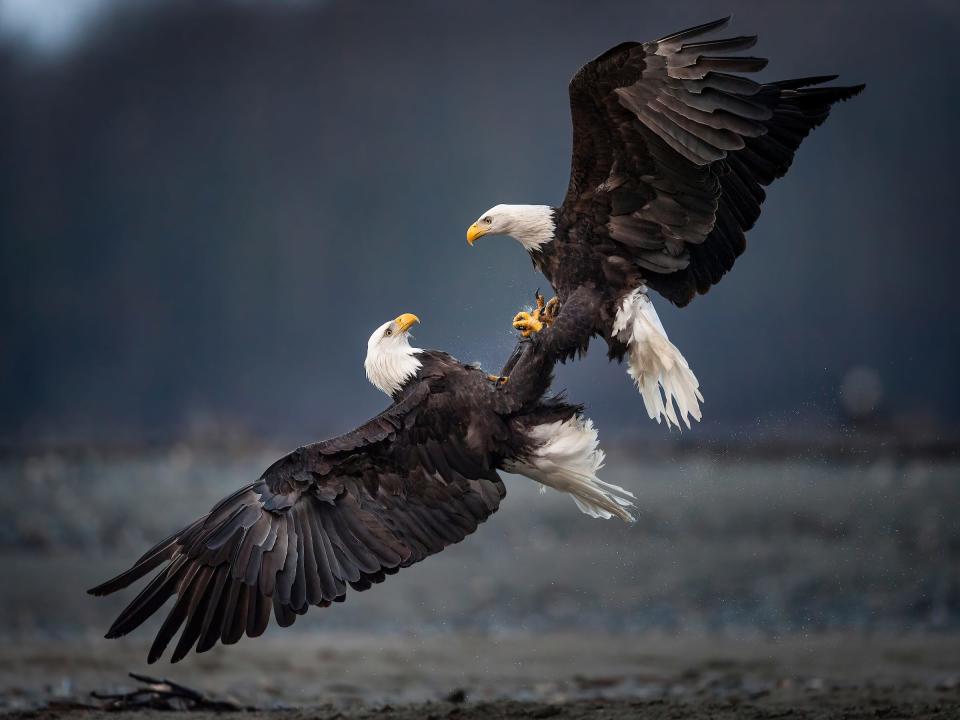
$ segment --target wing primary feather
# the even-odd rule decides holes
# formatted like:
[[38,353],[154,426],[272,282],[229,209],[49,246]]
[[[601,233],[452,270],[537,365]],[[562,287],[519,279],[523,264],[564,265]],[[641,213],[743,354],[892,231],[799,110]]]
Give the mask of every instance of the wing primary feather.
[[327,530],[326,513],[326,508],[321,508],[314,518],[314,522],[319,525],[320,532],[320,536],[327,565],[334,580],[334,595],[326,598],[329,600],[342,595],[345,591],[346,587],[346,574],[341,566],[334,550],[332,542]]
[[186,563],[187,559],[183,556],[178,556],[142,590],[117,618],[108,631],[105,637],[111,639],[123,636],[140,625],[163,605],[175,591],[179,569]]
[[259,578],[260,592],[271,598],[275,593],[278,576],[285,565],[288,547],[288,539],[287,518],[285,514],[273,518],[277,528],[277,537],[273,547],[264,557]]
[[[374,555],[354,533],[347,518],[348,512],[335,514],[334,519],[339,536],[344,543],[344,547],[350,554],[359,570],[366,574],[375,572],[380,569],[380,564]],[[349,509],[349,514],[355,514],[359,509],[354,503]]]
[[732,17],[728,15],[726,17],[679,31],[663,37],[655,41],[656,45],[673,47],[674,46],[679,47],[683,40],[703,35],[726,26]]
[[235,595],[236,599],[234,607],[225,619],[224,629],[221,638],[224,645],[231,645],[239,641],[242,636],[246,626],[251,588],[238,580],[230,579],[237,589]]
[[833,75],[828,75],[814,76],[778,81],[771,84],[783,89],[797,89],[832,81],[837,79],[840,76],[835,74]]
[[290,609],[288,605],[284,604],[280,598],[276,593],[273,597],[273,605],[274,613],[277,623],[281,627],[288,627],[294,623],[296,619],[296,614]]
[[247,635],[252,638],[261,636],[268,626],[272,610],[272,606],[271,599],[254,590],[256,589],[251,587],[250,613],[248,617]]
[[328,549],[329,543],[326,537],[317,511],[311,513],[309,519],[311,526],[314,549],[314,556],[316,560],[318,575],[322,590],[323,599],[330,601],[344,592],[345,588],[344,584],[338,584],[333,571],[334,558],[332,548]]
[[336,560],[341,572],[340,576],[342,580],[349,582],[356,582],[360,576],[360,572],[350,556],[346,553],[343,540],[340,538],[335,521],[336,513],[327,513],[322,516],[323,528],[333,550]]
[[276,581],[275,595],[279,595],[283,606],[292,607],[292,590],[297,572],[298,550],[297,535],[293,516],[286,515],[287,537],[286,553],[283,566]]
[[725,52],[745,50],[753,47],[757,41],[757,35],[748,35],[721,39],[700,41],[693,43],[684,43],[676,54],[678,55],[697,54],[701,54],[705,51],[718,51]]
[[223,644],[232,644],[230,640],[231,636],[234,619],[236,615],[239,599],[243,584],[235,580],[232,576],[228,579],[225,591],[225,597],[223,617],[220,639]]
[[294,575],[290,595],[290,609],[297,614],[302,614],[307,610],[305,567],[305,557],[303,530],[300,526],[299,519],[294,515],[291,520],[296,529],[296,563],[294,567]]
[[210,581],[215,569],[205,565],[198,573],[193,583],[194,587],[188,609],[186,623],[171,658],[171,662],[175,663],[184,658],[195,645],[200,635],[207,606],[214,586]]
[[149,651],[147,660],[148,664],[154,663],[162,654],[169,642],[179,629],[186,618],[193,593],[197,591],[197,587],[193,585],[193,581],[199,569],[199,564],[191,563],[186,566],[183,577],[177,583],[180,589],[175,603],[162,624]]
[[204,614],[197,646],[197,652],[201,653],[213,647],[221,635],[226,601],[223,595],[223,590],[230,572],[228,565],[221,565],[216,570],[214,581],[211,584],[211,593]]
[[323,587],[320,577],[319,563],[315,553],[315,539],[313,535],[313,529],[308,513],[301,504],[298,508],[300,533],[303,539],[304,563],[304,579],[307,602],[312,605],[319,605],[324,599]]
[[757,93],[762,88],[760,84],[746,77],[715,71],[709,71],[702,78],[683,81],[685,88],[691,92],[700,92],[705,88],[711,88],[738,95],[751,96]]
[[103,596],[124,588],[152,571],[165,562],[171,559],[176,552],[180,537],[198,523],[194,523],[194,525],[167,538],[145,554],[129,569],[109,580],[87,591],[90,595]]

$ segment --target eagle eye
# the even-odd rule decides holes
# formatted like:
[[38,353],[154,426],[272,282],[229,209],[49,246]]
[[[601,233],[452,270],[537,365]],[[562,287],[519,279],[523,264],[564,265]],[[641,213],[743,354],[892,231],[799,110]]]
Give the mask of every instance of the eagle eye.
[[386,337],[387,336],[391,336],[393,333],[392,329],[391,328],[387,328],[385,332]]
[[489,216],[486,217],[481,221],[487,224],[491,224],[492,222],[492,218]]

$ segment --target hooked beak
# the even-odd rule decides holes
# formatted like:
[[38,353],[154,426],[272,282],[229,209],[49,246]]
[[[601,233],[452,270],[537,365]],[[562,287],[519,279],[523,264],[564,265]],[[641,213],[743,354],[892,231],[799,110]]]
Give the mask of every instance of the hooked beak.
[[405,332],[414,324],[420,322],[418,317],[411,313],[404,313],[397,317],[395,320],[401,332]]
[[472,246],[476,240],[486,234],[486,231],[476,223],[474,223],[468,228],[466,236],[468,244]]

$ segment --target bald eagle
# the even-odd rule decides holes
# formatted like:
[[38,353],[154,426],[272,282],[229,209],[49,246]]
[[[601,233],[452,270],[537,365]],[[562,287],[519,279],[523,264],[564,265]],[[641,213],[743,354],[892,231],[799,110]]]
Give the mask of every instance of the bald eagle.
[[385,411],[346,435],[298,448],[269,467],[260,478],[217,504],[210,512],[150,549],[127,571],[89,591],[96,596],[110,594],[159,569],[147,585],[114,622],[106,637],[124,636],[157,612],[171,596],[177,597],[149,650],[148,662],[156,661],[183,625],[172,659],[176,663],[194,648],[200,653],[220,642],[232,645],[243,635],[260,636],[273,614],[280,626],[288,626],[311,605],[324,607],[345,599],[347,586],[360,591],[466,537],[496,510],[506,491],[498,470],[516,472],[571,495],[580,509],[591,516],[631,520],[632,493],[595,477],[603,461],[596,431],[577,406],[542,395],[550,385],[553,360],[548,353],[528,350],[514,366],[510,384],[492,383],[482,371],[441,352],[410,347],[409,330],[418,318],[405,313],[377,328],[369,338],[365,366],[368,379],[394,401]]
[[726,25],[728,18],[678,32],[653,42],[620,44],[583,66],[569,82],[573,132],[572,165],[567,193],[561,207],[499,204],[482,214],[466,233],[469,244],[485,235],[508,235],[518,240],[553,287],[562,309],[555,316],[556,305],[517,315],[514,325],[525,333],[538,332],[545,321],[570,322],[574,313],[583,331],[569,351],[583,353],[593,335],[605,338],[611,359],[627,359],[628,371],[642,395],[649,417],[673,426],[701,419],[699,383],[686,360],[670,341],[647,294],[651,288],[681,308],[719,281],[745,249],[745,234],[757,221],[767,185],[786,173],[802,140],[827,118],[832,104],[858,94],[865,86],[821,87],[835,75],[760,84],[739,74],[760,71],[768,62],[762,58],[726,55],[753,47],[755,36],[708,40],[702,36]]

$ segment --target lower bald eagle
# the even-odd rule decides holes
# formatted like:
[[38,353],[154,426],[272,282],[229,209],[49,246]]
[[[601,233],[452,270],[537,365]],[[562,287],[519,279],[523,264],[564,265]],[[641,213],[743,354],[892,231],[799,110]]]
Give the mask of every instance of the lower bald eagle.
[[199,652],[264,632],[273,613],[280,626],[288,626],[311,605],[324,607],[345,599],[347,587],[362,590],[466,537],[497,509],[506,491],[497,469],[524,474],[541,483],[570,494],[582,511],[592,516],[631,520],[632,493],[595,477],[605,457],[597,445],[597,433],[578,406],[544,396],[551,380],[553,361],[546,352],[530,351],[513,364],[510,384],[493,383],[480,369],[461,363],[445,353],[410,347],[409,330],[417,316],[404,314],[376,329],[369,339],[365,367],[369,380],[394,400],[389,408],[357,429],[339,437],[298,448],[269,467],[260,478],[217,504],[210,512],[152,548],[127,571],[89,591],[96,596],[110,594],[159,569],[148,584],[111,625],[107,638],[123,637],[158,611],[173,596],[177,597],[149,650],[148,662],[156,662],[180,628],[184,627],[171,659],[175,663],[195,648]]
[[[573,131],[572,167],[567,192],[561,207],[498,204],[483,214],[466,232],[470,244],[483,235],[510,235],[520,242],[551,284],[562,306],[556,322],[568,321],[575,311],[589,319],[569,354],[582,353],[595,334],[605,338],[611,360],[627,357],[629,374],[636,382],[650,417],[674,426],[701,419],[699,383],[684,357],[670,341],[646,292],[651,288],[681,308],[721,279],[745,248],[745,233],[756,223],[767,185],[786,173],[802,140],[827,118],[831,105],[860,93],[864,86],[817,87],[837,76],[814,77],[760,84],[738,74],[759,71],[768,63],[762,58],[725,55],[753,47],[756,36],[706,40],[702,36],[727,24],[728,18],[685,30],[649,43],[625,42],[581,67],[569,84]],[[554,317],[539,310],[515,317],[515,326],[529,334]]]

